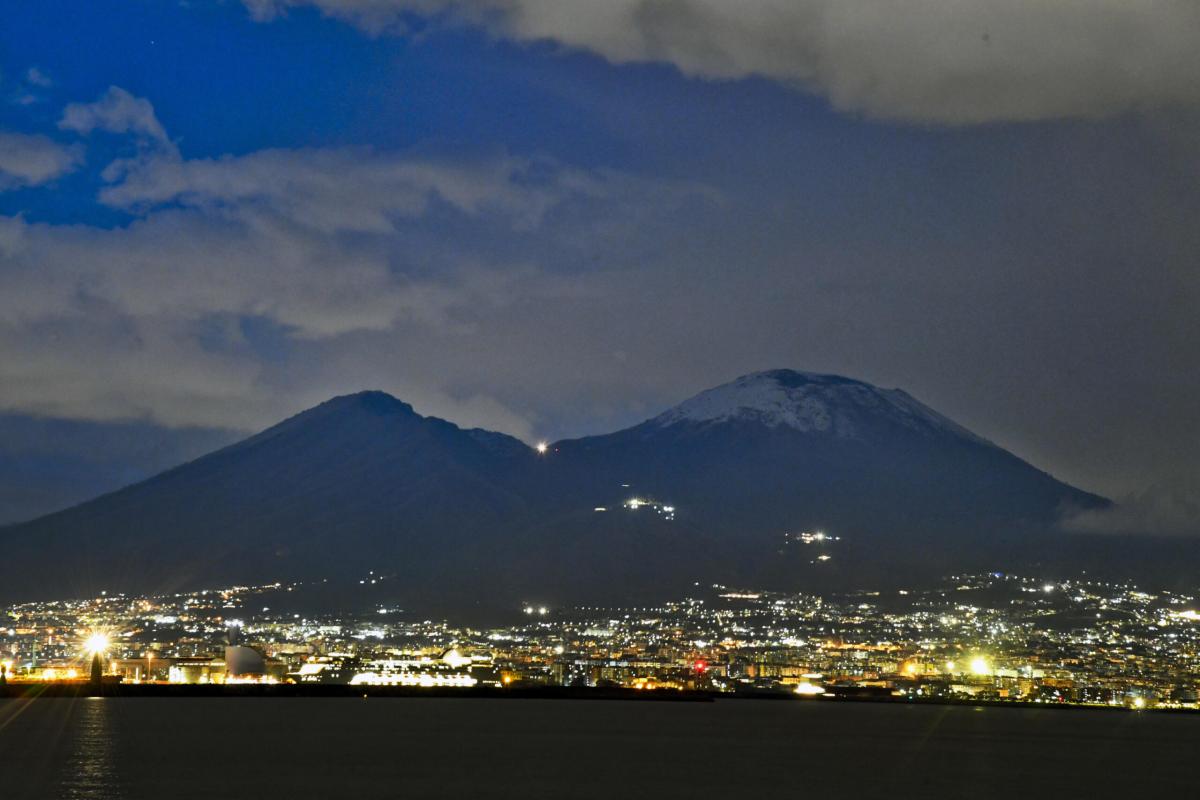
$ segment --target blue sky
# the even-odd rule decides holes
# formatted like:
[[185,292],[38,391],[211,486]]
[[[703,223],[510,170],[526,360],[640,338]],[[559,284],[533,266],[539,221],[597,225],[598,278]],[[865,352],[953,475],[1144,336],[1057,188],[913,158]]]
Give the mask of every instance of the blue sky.
[[[575,436],[635,422],[706,387],[752,370],[782,366],[836,372],[907,390],[955,419],[1084,488],[1118,494],[1193,475],[1200,463],[1185,444],[1200,435],[1191,397],[1199,389],[1195,214],[1200,208],[1194,7],[1166,1],[1139,12],[1119,3],[1074,6],[911,3],[902,14],[878,4],[612,0],[603,4],[381,0],[39,3],[9,9],[0,38],[0,292],[0,404],[8,426],[139,426],[182,442],[181,458],[234,432],[254,430],[334,394],[381,387],[429,413],[530,438]],[[64,462],[88,461],[65,437],[50,437]],[[0,460],[21,457],[0,441]],[[103,468],[125,477],[139,465]]]

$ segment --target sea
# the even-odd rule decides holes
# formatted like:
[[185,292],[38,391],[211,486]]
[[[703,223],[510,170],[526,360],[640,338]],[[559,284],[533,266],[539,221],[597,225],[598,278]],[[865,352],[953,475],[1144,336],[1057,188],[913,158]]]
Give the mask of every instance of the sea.
[[913,705],[892,703],[744,700],[706,702],[374,697],[370,698],[104,698],[0,700],[0,798],[7,800],[190,800],[294,798],[450,798],[654,798],[991,798],[1200,797],[1200,715],[1134,711]]

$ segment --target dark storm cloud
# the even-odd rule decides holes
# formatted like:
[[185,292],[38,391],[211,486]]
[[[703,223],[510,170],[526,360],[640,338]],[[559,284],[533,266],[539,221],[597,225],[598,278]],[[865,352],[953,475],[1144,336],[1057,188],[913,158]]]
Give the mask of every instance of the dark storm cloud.
[[826,96],[837,108],[889,119],[956,124],[1101,116],[1161,106],[1191,105],[1200,100],[1200,63],[1194,56],[1200,41],[1200,6],[1190,0],[1055,0],[903,0],[603,0],[243,0],[256,19],[270,20],[291,6],[316,6],[327,14],[353,21],[372,32],[403,32],[414,17],[484,26],[495,35],[523,42],[547,41],[599,54],[615,63],[661,62],[675,65],[686,74],[716,80],[762,75]]

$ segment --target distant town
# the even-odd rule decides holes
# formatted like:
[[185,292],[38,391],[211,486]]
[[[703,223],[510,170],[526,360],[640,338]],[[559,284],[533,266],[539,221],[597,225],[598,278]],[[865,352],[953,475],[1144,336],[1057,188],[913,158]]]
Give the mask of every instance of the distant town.
[[[653,607],[555,607],[534,602],[513,610],[516,624],[492,628],[456,627],[385,606],[341,616],[274,611],[307,585],[298,583],[235,587],[151,597],[108,594],[86,600],[29,603],[5,609],[0,616],[0,667],[8,687],[94,681],[93,660],[107,683],[136,684],[332,684],[449,689],[559,687],[706,692],[761,696],[1095,705],[1136,709],[1196,708],[1200,676],[1200,605],[1194,597],[1087,579],[1053,580],[998,573],[951,576],[937,585],[885,592],[867,591],[836,595],[792,594],[718,585],[696,585],[691,596]],[[383,580],[372,573],[363,582]]]

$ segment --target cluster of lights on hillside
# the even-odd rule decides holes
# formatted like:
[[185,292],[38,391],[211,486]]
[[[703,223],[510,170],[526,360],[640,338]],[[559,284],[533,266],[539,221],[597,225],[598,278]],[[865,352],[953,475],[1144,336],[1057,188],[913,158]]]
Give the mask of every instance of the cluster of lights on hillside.
[[624,508],[633,511],[637,511],[644,508],[652,510],[664,519],[669,521],[674,520],[676,509],[674,505],[666,504],[653,499],[637,497],[631,497],[622,504]]
[[840,541],[842,537],[828,534],[823,531],[801,531],[803,532],[792,534],[785,534],[786,541],[792,541],[808,545]]
[[[486,632],[409,618],[398,609],[372,607],[369,616],[329,614],[316,618],[274,612],[268,598],[304,585],[240,587],[155,597],[102,596],[91,600],[43,602],[13,607],[0,615],[0,663],[7,683],[87,682],[90,662],[100,661],[104,683],[169,683],[310,682],[370,686],[460,687],[487,685],[619,686],[650,689],[695,688],[725,692],[771,690],[807,697],[940,698],[1158,708],[1198,708],[1200,619],[1196,597],[1091,580],[1038,580],[996,573],[955,575],[937,584],[884,592],[866,590],[822,597],[697,583],[688,598],[651,607],[570,607],[528,600],[514,607],[522,621]],[[228,641],[233,628],[241,643]]]
[[820,552],[808,560],[810,564],[815,564],[830,561],[832,557],[831,553],[824,551],[833,543],[841,541],[840,536],[830,534],[820,530],[813,531],[802,531],[798,533],[784,533],[784,545],[797,544],[815,546]]

